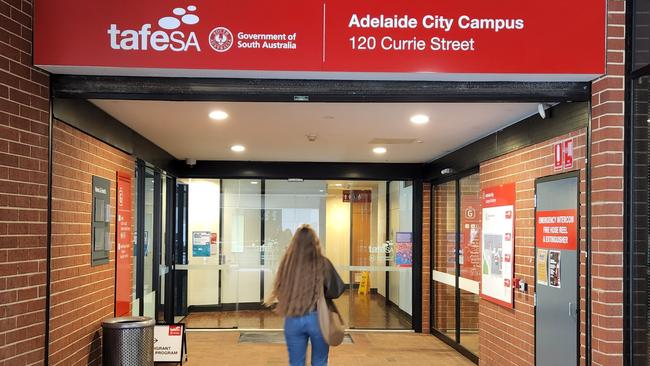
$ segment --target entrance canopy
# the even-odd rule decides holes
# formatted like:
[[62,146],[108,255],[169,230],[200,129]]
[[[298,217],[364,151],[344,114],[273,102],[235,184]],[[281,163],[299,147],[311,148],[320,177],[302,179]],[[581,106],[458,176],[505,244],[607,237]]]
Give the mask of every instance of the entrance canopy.
[[38,2],[35,6],[35,64],[53,73],[64,74],[185,77],[228,77],[300,79],[486,81],[589,81],[605,72],[605,0],[551,0],[539,2],[469,0],[461,2],[419,2],[322,0],[300,2],[288,0],[267,1],[255,0],[220,1],[198,0],[171,3],[152,0],[138,1],[103,1],[63,0]]

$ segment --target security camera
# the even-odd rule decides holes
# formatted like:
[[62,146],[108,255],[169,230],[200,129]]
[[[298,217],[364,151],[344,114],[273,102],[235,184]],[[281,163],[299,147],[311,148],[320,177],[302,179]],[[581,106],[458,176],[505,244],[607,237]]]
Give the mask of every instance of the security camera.
[[186,164],[189,166],[195,166],[197,162],[196,163],[196,159],[187,158],[186,160]]
[[545,118],[550,117],[550,110],[548,110],[550,107],[550,105],[545,103],[539,103],[538,106],[538,112],[540,116],[543,119],[547,119]]

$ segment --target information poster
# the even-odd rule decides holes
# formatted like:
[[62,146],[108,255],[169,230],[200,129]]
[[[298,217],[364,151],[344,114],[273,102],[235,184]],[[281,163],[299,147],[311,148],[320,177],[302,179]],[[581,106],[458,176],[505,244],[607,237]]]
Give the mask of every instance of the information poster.
[[548,275],[549,279],[548,281],[550,286],[557,288],[561,288],[561,251],[549,250],[548,265]]
[[482,205],[481,266],[482,270],[481,279],[481,297],[489,301],[508,307],[513,307],[513,290],[512,285],[514,250],[514,228],[516,191],[513,183],[483,189],[481,193]]
[[132,253],[132,206],[131,195],[132,179],[130,174],[119,172],[117,174],[117,209],[116,232],[117,243],[116,254],[116,281],[115,316],[119,317],[130,314],[131,310],[130,306],[132,294],[132,278],[133,278],[131,265]]
[[210,242],[210,255],[217,255],[218,249],[218,245],[217,233],[211,233]]
[[154,329],[154,362],[182,362],[182,359],[184,351],[184,329],[182,324],[174,324],[172,325],[156,325]]
[[195,257],[209,257],[211,252],[211,231],[193,231],[192,234],[192,255]]
[[408,267],[412,266],[412,247],[413,237],[411,232],[396,232],[396,248],[395,265],[402,267]]
[[548,260],[548,250],[544,249],[538,249],[537,254],[537,260],[536,264],[537,274],[537,283],[541,285],[548,285],[548,268],[547,264]]

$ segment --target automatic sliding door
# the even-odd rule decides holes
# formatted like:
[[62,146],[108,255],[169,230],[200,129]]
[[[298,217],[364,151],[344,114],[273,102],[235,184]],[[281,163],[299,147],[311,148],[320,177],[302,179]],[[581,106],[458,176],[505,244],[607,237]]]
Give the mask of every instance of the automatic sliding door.
[[478,355],[479,333],[478,321],[479,303],[479,285],[481,273],[480,242],[481,217],[480,210],[480,182],[478,173],[435,186],[434,193],[433,223],[435,232],[432,252],[433,256],[432,284],[433,296],[433,330],[459,345],[474,355]]

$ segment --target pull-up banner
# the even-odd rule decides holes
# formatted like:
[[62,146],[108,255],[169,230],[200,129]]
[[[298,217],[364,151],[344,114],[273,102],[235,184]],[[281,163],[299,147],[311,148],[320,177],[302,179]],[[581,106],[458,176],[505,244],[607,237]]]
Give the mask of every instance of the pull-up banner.
[[605,72],[605,0],[553,0],[530,2],[515,0],[414,1],[356,0],[303,1],[285,0],[263,1],[259,0],[111,1],[59,0],[36,2],[35,7],[35,64],[55,73],[178,76],[328,78],[362,79],[483,80],[522,80],[567,81],[590,80]]

